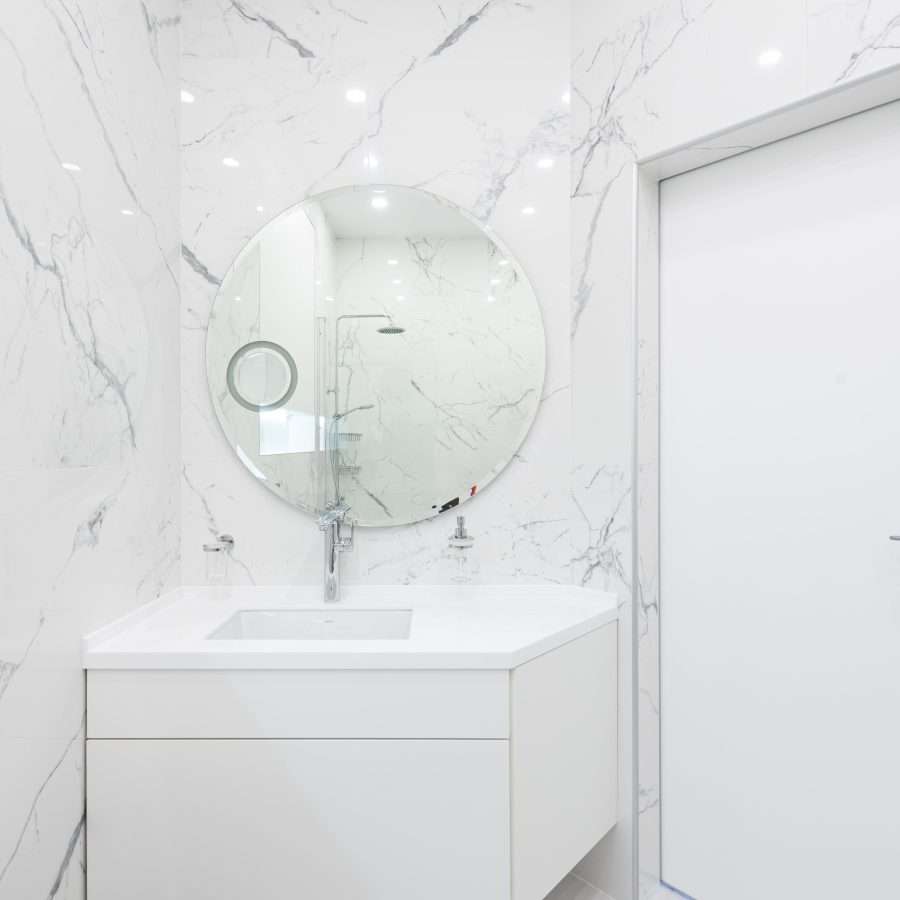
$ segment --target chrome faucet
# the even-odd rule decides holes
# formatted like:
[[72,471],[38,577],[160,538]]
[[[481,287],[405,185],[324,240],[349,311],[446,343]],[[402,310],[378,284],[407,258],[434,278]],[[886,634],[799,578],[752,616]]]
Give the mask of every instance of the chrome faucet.
[[[324,601],[330,603],[337,602],[340,598],[340,553],[353,550],[353,523],[347,518],[350,508],[345,502],[339,501],[328,505],[319,517],[318,523],[325,536],[324,559]],[[349,534],[343,535],[343,527],[346,523],[349,529]]]

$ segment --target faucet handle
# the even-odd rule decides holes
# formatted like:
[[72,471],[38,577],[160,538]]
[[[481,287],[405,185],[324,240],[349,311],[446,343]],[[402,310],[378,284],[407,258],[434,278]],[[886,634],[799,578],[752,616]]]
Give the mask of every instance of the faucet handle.
[[338,527],[338,534],[335,543],[336,550],[343,552],[352,551],[354,546],[354,525],[352,521],[345,523],[349,529],[349,533],[345,536],[342,532],[341,524],[344,520],[339,520]]
[[331,526],[336,522],[343,522],[350,508],[343,500],[326,506],[324,510],[320,512],[318,519],[318,524],[321,530],[325,530]]

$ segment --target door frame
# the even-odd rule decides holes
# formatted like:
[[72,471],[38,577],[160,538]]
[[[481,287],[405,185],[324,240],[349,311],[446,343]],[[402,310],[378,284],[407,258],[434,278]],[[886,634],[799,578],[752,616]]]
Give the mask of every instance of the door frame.
[[659,572],[659,368],[660,248],[659,243],[660,181],[763,147],[900,99],[900,64],[811,96],[759,116],[636,161],[632,167],[633,214],[632,251],[632,376],[634,384],[632,450],[632,595],[631,599],[632,669],[631,715],[633,748],[632,765],[633,880],[634,896],[638,896],[641,877],[659,880],[662,860],[661,832],[660,721],[660,619],[662,612]]

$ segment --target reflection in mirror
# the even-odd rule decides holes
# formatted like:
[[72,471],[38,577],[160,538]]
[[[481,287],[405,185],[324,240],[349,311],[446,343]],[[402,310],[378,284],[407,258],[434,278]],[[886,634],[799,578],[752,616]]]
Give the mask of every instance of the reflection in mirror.
[[226,381],[232,397],[243,407],[253,412],[277,409],[289,400],[297,384],[297,371],[294,361],[285,349],[271,341],[252,341],[237,350],[230,360],[226,372]]
[[478,223],[450,203],[417,189],[387,186],[342,188],[313,198],[289,210],[265,226],[242,251],[225,278],[212,310],[207,341],[207,370],[213,402],[225,435],[248,470],[270,489],[297,507],[313,512],[341,499],[350,507],[350,517],[360,525],[400,525],[436,515],[476,495],[509,463],[528,431],[540,402],[545,366],[544,334],[537,300],[521,268]]

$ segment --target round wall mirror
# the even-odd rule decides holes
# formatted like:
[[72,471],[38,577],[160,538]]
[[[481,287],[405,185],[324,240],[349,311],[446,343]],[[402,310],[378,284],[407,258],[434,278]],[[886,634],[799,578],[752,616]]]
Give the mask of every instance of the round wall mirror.
[[226,275],[213,306],[207,337],[207,372],[214,409],[227,439],[250,474],[295,507],[314,513],[341,499],[350,507],[352,521],[367,527],[409,524],[450,510],[484,490],[514,456],[532,424],[540,402],[545,370],[545,341],[539,305],[522,268],[484,227],[450,202],[418,189],[393,186],[346,187],[312,197],[269,222],[246,245]]

